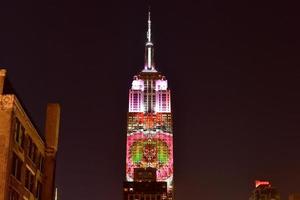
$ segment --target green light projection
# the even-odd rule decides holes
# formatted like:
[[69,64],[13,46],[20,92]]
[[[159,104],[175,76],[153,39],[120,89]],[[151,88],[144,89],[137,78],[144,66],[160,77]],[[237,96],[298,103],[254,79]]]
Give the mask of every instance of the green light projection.
[[169,150],[166,142],[159,140],[155,139],[150,140],[140,139],[140,140],[133,143],[130,150],[131,154],[131,157],[134,164],[141,164],[141,162],[145,162],[146,163],[150,162],[160,164],[158,165],[163,165],[167,163],[169,159]]

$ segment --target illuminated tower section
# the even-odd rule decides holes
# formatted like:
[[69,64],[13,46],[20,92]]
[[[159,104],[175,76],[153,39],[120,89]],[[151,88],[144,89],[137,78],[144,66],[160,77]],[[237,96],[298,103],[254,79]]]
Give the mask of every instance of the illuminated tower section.
[[151,26],[150,13],[149,11],[148,24],[147,41],[145,47],[145,63],[144,68],[138,75],[134,76],[129,94],[128,124],[127,131],[126,173],[126,177],[127,181],[134,181],[134,168],[156,168],[157,181],[162,182],[167,182],[169,198],[172,198],[173,194],[173,139],[172,124],[171,101],[171,96],[166,78],[159,72],[155,68],[153,57],[154,51],[154,46],[151,40]]

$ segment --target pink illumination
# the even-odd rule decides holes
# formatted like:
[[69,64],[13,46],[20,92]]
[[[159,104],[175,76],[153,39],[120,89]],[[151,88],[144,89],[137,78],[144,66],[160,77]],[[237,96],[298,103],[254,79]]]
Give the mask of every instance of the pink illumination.
[[155,89],[156,91],[163,90],[167,90],[168,86],[167,80],[156,80],[155,85]]
[[144,93],[142,91],[138,90],[130,90],[129,93],[129,112],[143,112],[144,108]]
[[260,186],[261,185],[270,185],[269,181],[264,181],[256,180],[255,182],[255,186],[256,188]]
[[136,79],[132,81],[132,88],[130,89],[135,90],[139,90],[144,91],[144,81],[140,79],[137,79],[136,77]]
[[160,91],[156,91],[156,98],[155,111],[158,112],[171,112],[171,99],[170,90],[158,90]]

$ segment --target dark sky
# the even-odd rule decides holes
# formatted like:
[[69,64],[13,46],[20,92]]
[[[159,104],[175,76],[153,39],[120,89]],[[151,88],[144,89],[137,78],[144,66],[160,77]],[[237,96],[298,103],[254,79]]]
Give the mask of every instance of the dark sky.
[[[152,9],[153,33],[157,68],[167,76],[172,92],[172,108],[174,113],[175,175],[176,195],[177,199],[236,200],[248,199],[255,179],[268,179],[281,191],[284,200],[289,192],[300,192],[300,94],[300,57],[299,5],[288,1],[242,1],[238,0],[170,1],[151,1]],[[0,2],[0,65],[8,69],[9,77],[18,93],[37,124],[43,130],[46,102],[60,102],[62,109],[60,142],[57,169],[57,184],[62,200],[100,200],[104,199],[119,200],[122,196],[122,183],[125,173],[126,116],[128,99],[128,91],[133,76],[143,68],[144,45],[146,34],[147,2],[142,0],[124,1],[100,1],[80,0],[64,1],[60,0],[20,1],[9,0]]]

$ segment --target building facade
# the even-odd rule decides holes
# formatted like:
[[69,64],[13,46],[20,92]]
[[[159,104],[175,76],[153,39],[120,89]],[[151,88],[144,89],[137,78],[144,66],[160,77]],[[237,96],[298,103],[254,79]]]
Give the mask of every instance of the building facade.
[[[149,13],[148,22],[147,41],[145,47],[145,62],[143,70],[134,77],[131,88],[129,91],[129,102],[127,130],[126,167],[126,178],[127,182],[134,182],[134,171],[138,168],[152,168],[156,170],[156,182],[165,182],[167,185],[168,199],[173,199],[173,143],[172,115],[171,108],[171,93],[168,87],[168,80],[155,68],[154,57],[154,46],[151,37],[151,26],[150,11]],[[164,198],[159,193],[159,197]]]
[[271,186],[270,182],[268,181],[262,181],[256,180],[255,183],[255,188],[252,193],[249,199],[250,200],[280,200],[280,195],[277,189]]
[[6,77],[6,70],[0,68],[0,164],[0,200],[54,200],[54,190],[56,154],[58,146],[59,123],[60,117],[60,108],[58,104],[48,104],[47,109],[45,128],[45,139],[41,137],[41,133],[39,133],[15,94]]
[[134,171],[134,180],[129,182],[125,182],[123,187],[124,191],[124,200],[156,200],[167,199],[167,182],[158,182],[157,179],[156,169],[154,168],[135,168]]

